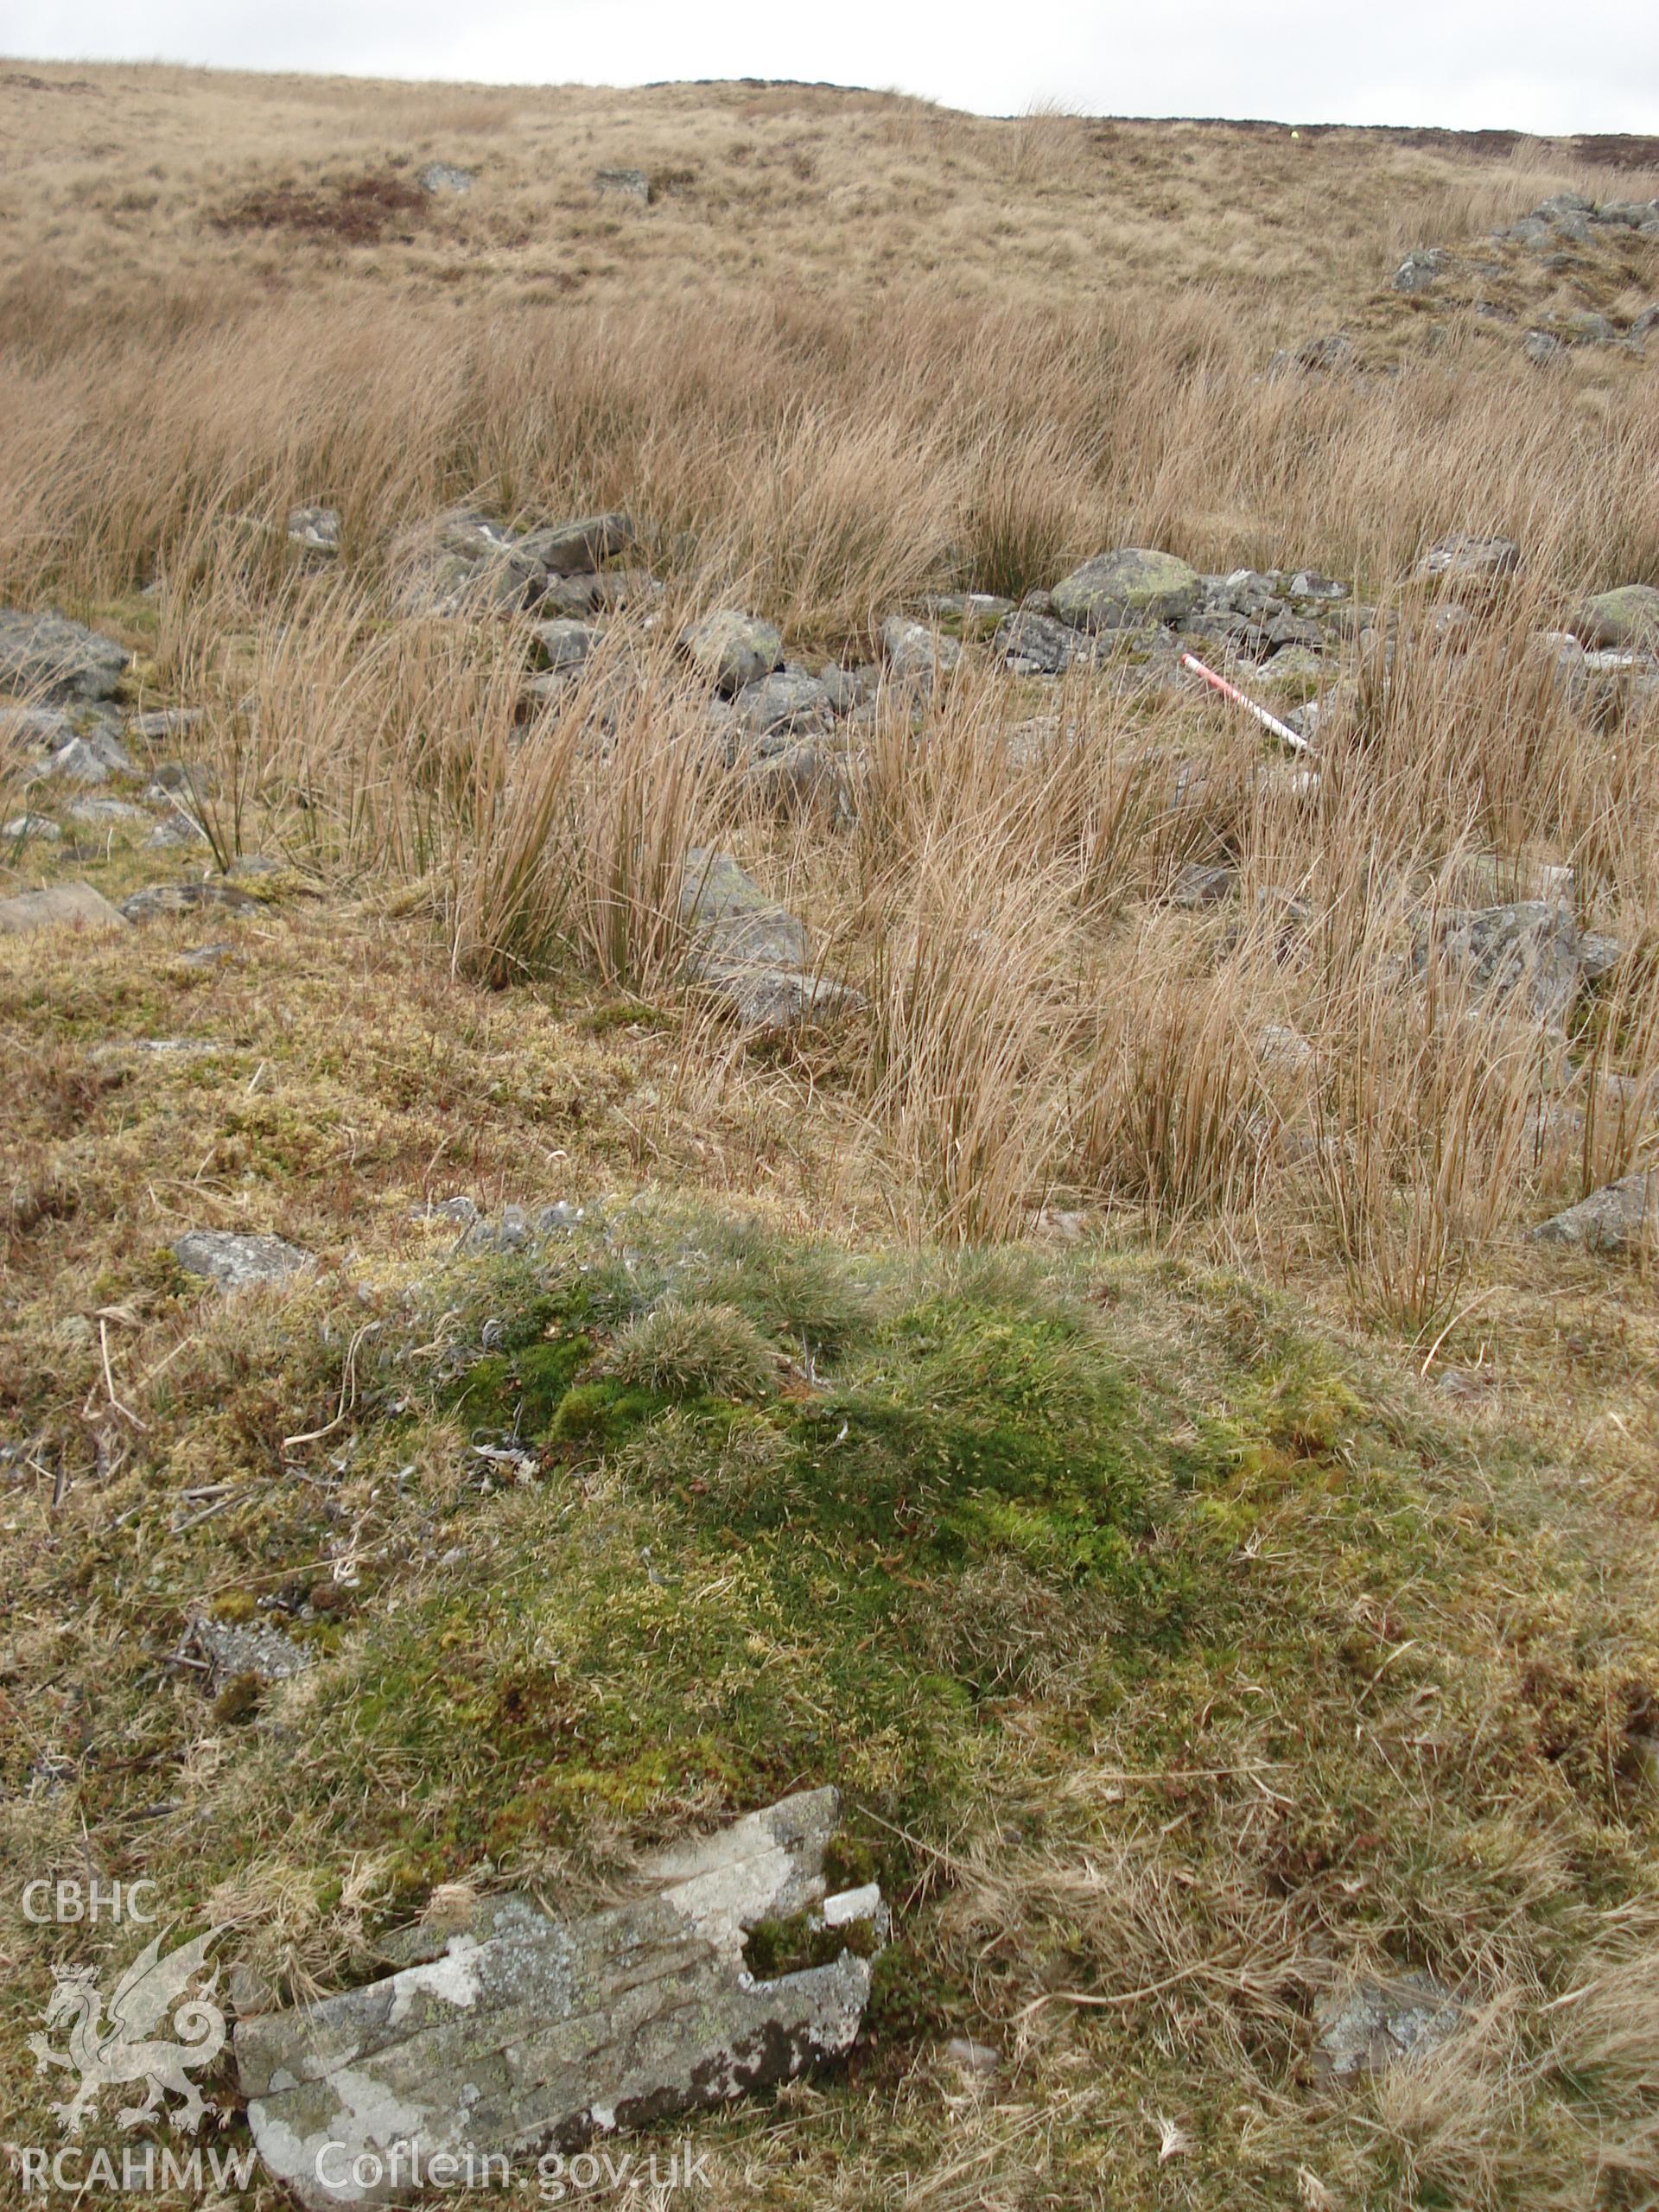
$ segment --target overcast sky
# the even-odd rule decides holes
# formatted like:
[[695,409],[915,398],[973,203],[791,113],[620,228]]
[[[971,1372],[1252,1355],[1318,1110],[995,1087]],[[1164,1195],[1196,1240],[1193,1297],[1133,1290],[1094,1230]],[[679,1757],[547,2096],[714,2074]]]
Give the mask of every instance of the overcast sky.
[[1094,112],[1512,127],[1548,134],[1610,130],[1659,133],[1659,0],[1047,0],[1028,10],[995,0],[0,0],[0,48],[18,59],[159,59],[222,67],[501,82],[633,84],[659,79],[761,76],[895,87],[981,111],[1007,114],[1043,99]]

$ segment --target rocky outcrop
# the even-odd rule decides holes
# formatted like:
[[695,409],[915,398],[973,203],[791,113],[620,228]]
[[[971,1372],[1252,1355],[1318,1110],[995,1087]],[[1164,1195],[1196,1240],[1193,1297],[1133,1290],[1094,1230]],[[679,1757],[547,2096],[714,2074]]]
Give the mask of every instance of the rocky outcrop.
[[1585,645],[1593,648],[1659,651],[1659,588],[1632,582],[1587,599],[1573,620],[1573,631]]
[[680,636],[679,645],[693,664],[724,694],[731,696],[779,668],[782,657],[782,639],[776,627],[763,620],[738,609],[713,611],[690,626]]
[[[823,1859],[839,1816],[836,1790],[823,1788],[789,1797],[703,1840],[653,1853],[639,1869],[643,1896],[586,1916],[556,1916],[517,1895],[480,1900],[460,1929],[420,1931],[407,1947],[411,1961],[390,1977],[292,2011],[262,2013],[237,2023],[233,2049],[250,2129],[265,2166],[309,2211],[404,2199],[423,2177],[441,2189],[492,2157],[499,2174],[512,2158],[660,2121],[786,2081],[849,2050],[862,2017],[887,1915],[875,1886],[827,1896]],[[746,1939],[764,1923],[792,1935],[804,1962],[788,1970],[746,1964]]]
[[15,609],[0,609],[0,685],[58,702],[100,701],[113,697],[132,657],[120,644],[56,613],[32,614]]

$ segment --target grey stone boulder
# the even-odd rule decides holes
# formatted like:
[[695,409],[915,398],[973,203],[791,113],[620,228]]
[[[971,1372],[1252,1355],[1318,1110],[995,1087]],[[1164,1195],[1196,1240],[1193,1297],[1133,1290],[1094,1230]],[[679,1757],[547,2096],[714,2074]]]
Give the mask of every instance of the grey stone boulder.
[[893,680],[930,688],[938,677],[949,674],[961,664],[963,648],[960,640],[896,613],[883,621],[880,639],[887,671]]
[[26,751],[54,750],[67,743],[76,733],[75,718],[62,706],[22,707],[0,705],[0,747],[15,747]]
[[594,173],[594,188],[601,195],[619,196],[643,204],[648,203],[652,196],[650,174],[644,169],[625,167],[602,167]]
[[1554,1027],[1562,1024],[1582,981],[1581,941],[1571,906],[1564,900],[1539,899],[1444,913],[1431,923],[1418,925],[1414,936],[1414,968],[1422,976],[1437,968],[1449,978],[1462,982],[1476,1001],[1507,1001],[1516,1009]]
[[1280,350],[1272,356],[1268,367],[1268,378],[1275,380],[1295,374],[1337,373],[1352,368],[1356,358],[1353,341],[1344,334],[1337,333],[1313,337],[1292,348]]
[[422,190],[433,196],[462,195],[469,192],[476,181],[475,172],[460,166],[442,162],[433,162],[423,167],[418,174],[417,181]]
[[101,785],[113,774],[132,773],[133,762],[111,726],[93,726],[56,748],[34,772],[34,779],[86,786]]
[[171,1249],[181,1267],[188,1273],[206,1278],[223,1294],[228,1295],[252,1287],[277,1285],[314,1266],[311,1255],[275,1236],[215,1230],[190,1231],[177,1239]]
[[1545,1244],[1574,1245],[1594,1253],[1618,1255],[1641,1250],[1651,1239],[1659,1223],[1659,1171],[1639,1171],[1607,1185],[1538,1226],[1531,1233],[1533,1241]]
[[784,819],[821,813],[836,820],[851,819],[855,812],[849,756],[823,739],[787,737],[762,741],[743,772],[746,788],[762,810]]
[[1195,611],[1204,597],[1203,578],[1179,557],[1160,550],[1129,548],[1104,552],[1093,557],[1055,585],[1052,594],[1055,616],[1073,628],[1094,630],[1137,626],[1154,622],[1180,625]]
[[1573,620],[1573,631],[1587,645],[1626,650],[1659,650],[1659,588],[1640,583],[1625,585],[1587,600]]
[[607,560],[635,549],[638,540],[633,523],[627,514],[613,511],[536,529],[514,542],[514,552],[539,564],[550,576],[565,577],[597,571]]
[[192,1616],[181,1649],[184,1653],[195,1655],[207,1669],[210,1686],[216,1688],[241,1675],[253,1675],[262,1682],[280,1681],[297,1675],[313,1663],[311,1653],[275,1627],[261,1624],[234,1624],[217,1621],[207,1614]]
[[9,841],[22,844],[32,839],[37,842],[58,842],[63,835],[60,825],[48,817],[29,813],[11,818],[0,827],[0,836]]
[[827,663],[819,670],[819,679],[836,715],[848,715],[873,698],[879,689],[880,671],[874,664],[849,669],[836,663]]
[[718,610],[705,615],[682,632],[678,644],[696,668],[729,696],[777,669],[782,658],[782,639],[776,627],[763,620],[740,610]]
[[804,671],[785,670],[762,677],[740,690],[732,703],[733,725],[739,733],[758,740],[785,731],[804,736],[826,734],[832,727],[836,715],[825,684]]
[[0,934],[22,934],[63,927],[92,930],[119,929],[127,926],[126,918],[91,885],[75,880],[0,899]]
[[580,667],[588,658],[604,635],[602,628],[566,617],[533,625],[533,634],[540,658],[548,671],[559,671]]
[[1382,2073],[1404,2060],[1422,2056],[1446,2044],[1464,2023],[1463,2007],[1453,1993],[1427,1974],[1410,1973],[1391,1980],[1362,1981],[1344,1993],[1324,1993],[1314,2001],[1314,2069],[1322,2080],[1347,2083]]
[[327,556],[339,553],[341,524],[338,511],[327,505],[302,505],[290,511],[286,520],[286,535],[289,543],[309,553]]
[[811,971],[807,931],[800,919],[764,893],[729,854],[702,847],[688,851],[680,897],[680,917],[693,942],[687,974],[717,996],[743,1027],[756,1030],[783,1028],[835,1014],[850,1003],[852,993]]
[[1543,366],[1556,361],[1565,354],[1567,349],[1562,340],[1550,332],[1535,327],[1527,333],[1522,342],[1522,350],[1527,359],[1535,366]]
[[1021,608],[999,625],[992,639],[993,651],[1014,673],[1058,676],[1071,664],[1077,646],[1077,632],[1055,618]]
[[[250,2131],[268,2171],[309,2212],[404,2199],[415,2164],[439,2187],[461,2177],[463,2160],[532,2161],[549,2145],[567,2149],[769,2088],[848,2052],[859,2031],[887,1916],[875,1885],[827,1896],[823,1858],[839,1817],[836,1792],[828,1788],[796,1794],[703,1840],[652,1853],[639,1865],[635,1896],[590,1914],[556,1916],[520,1896],[488,1897],[391,1948],[411,1961],[386,1978],[291,2011],[257,2012],[237,2022],[233,2048]],[[745,1941],[762,1922],[798,1925],[825,1961],[766,1975],[747,1966]]]
[[1428,549],[1418,562],[1414,573],[1419,581],[1435,581],[1450,585],[1470,583],[1484,585],[1512,575],[1520,565],[1520,548],[1514,541],[1500,537],[1485,537],[1459,531],[1440,540]]
[[1397,269],[1391,281],[1393,289],[1402,294],[1417,294],[1432,289],[1447,267],[1449,257],[1444,249],[1437,247],[1418,248],[1408,254]]
[[0,684],[57,702],[93,702],[113,696],[132,657],[120,644],[56,613],[31,614],[15,609],[0,609]]

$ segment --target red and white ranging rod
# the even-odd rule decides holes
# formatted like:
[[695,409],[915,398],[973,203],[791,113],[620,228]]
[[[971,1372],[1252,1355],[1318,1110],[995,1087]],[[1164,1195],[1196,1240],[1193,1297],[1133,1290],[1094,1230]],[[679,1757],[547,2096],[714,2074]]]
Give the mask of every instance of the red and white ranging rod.
[[1298,753],[1311,755],[1313,748],[1306,739],[1250,698],[1192,653],[1184,652],[1180,657],[1180,664],[1199,677],[1205,683],[1249,714],[1256,721]]

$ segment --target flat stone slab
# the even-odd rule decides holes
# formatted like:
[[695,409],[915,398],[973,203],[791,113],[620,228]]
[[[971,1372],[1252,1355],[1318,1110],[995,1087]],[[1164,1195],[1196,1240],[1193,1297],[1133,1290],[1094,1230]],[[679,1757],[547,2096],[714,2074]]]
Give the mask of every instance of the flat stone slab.
[[128,926],[126,918],[92,887],[83,882],[71,882],[20,894],[0,901],[0,934],[18,934],[54,928],[118,929]]
[[[416,2171],[439,2189],[461,2178],[465,2160],[529,2158],[548,2144],[567,2147],[773,2085],[850,2048],[862,2016],[886,1915],[875,1886],[826,1898],[822,1858],[839,1817],[837,1792],[827,1788],[795,1795],[706,1839],[654,1854],[640,1870],[652,1893],[590,1915],[558,1918],[519,1896],[480,1900],[461,1930],[422,1931],[416,1961],[381,1980],[292,2011],[262,2013],[238,2022],[233,2044],[252,2138],[269,2170],[310,2211],[406,2198]],[[827,1961],[761,1980],[745,1966],[745,1936],[761,1922],[792,1921],[806,1914]]]
[[184,1271],[208,1279],[224,1295],[257,1286],[278,1284],[315,1265],[310,1255],[275,1236],[200,1230],[181,1236],[171,1249]]
[[1447,2042],[1463,2023],[1463,2008],[1454,1993],[1427,1974],[1410,1973],[1388,1981],[1363,1981],[1342,1994],[1323,1996],[1314,2002],[1313,2017],[1317,2034],[1314,2068],[1324,2080],[1351,2082],[1382,2071],[1406,2058],[1427,2054]]
[[194,1617],[186,1635],[184,1649],[195,1653],[207,1664],[212,1686],[217,1688],[242,1675],[251,1674],[264,1682],[290,1679],[313,1664],[312,1654],[276,1629],[262,1624],[224,1624],[207,1616]]
[[253,895],[220,880],[210,879],[147,885],[122,901],[120,911],[130,922],[142,922],[162,915],[182,913],[215,906],[238,912],[258,911],[263,902]]
[[697,939],[687,966],[690,977],[715,995],[742,1027],[757,1032],[788,1027],[812,1020],[824,1020],[858,1003],[856,993],[812,972],[805,925],[763,891],[728,854],[698,847],[689,851],[681,894],[681,916]]

